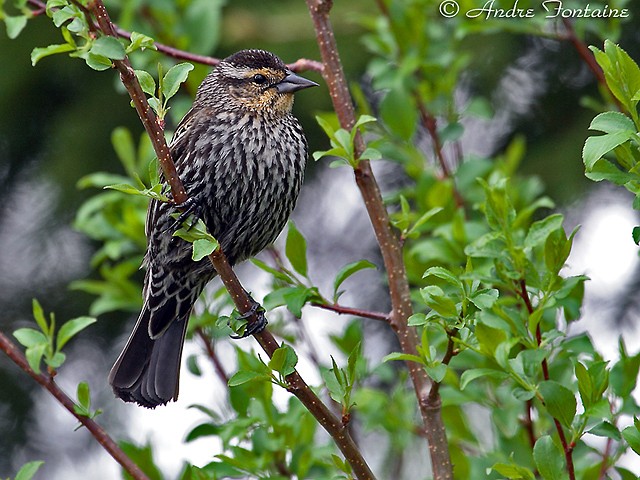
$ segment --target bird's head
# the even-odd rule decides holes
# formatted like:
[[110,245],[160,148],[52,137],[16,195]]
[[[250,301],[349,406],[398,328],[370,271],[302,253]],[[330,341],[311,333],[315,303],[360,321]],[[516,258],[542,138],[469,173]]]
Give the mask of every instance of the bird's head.
[[[318,85],[317,83],[297,75],[287,68],[285,64],[274,54],[261,50],[242,50],[222,60],[210,75],[214,81],[209,86],[206,78],[198,92],[198,99],[205,105],[212,94],[224,102],[226,108],[236,108],[259,113],[265,113],[276,116],[285,115],[291,111],[293,103],[293,95],[296,91]],[[211,89],[218,90],[214,93]]]

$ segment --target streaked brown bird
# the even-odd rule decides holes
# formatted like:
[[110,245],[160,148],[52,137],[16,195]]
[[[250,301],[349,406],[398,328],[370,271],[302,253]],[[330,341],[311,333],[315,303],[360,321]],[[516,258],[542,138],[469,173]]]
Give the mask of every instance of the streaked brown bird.
[[[221,61],[199,86],[193,106],[178,125],[170,144],[171,154],[186,190],[211,234],[219,241],[223,251],[232,265],[255,255],[274,241],[284,227],[295,205],[302,182],[307,155],[307,144],[302,128],[292,113],[293,93],[318,84],[295,74],[274,54],[260,50],[243,50]],[[175,205],[152,200],[147,213],[146,232],[148,245],[144,263],[146,270],[143,293],[144,304],[133,331],[110,373],[109,381],[116,396],[127,402],[134,402],[151,409],[177,399],[181,358],[188,319],[193,306],[205,286],[217,274],[208,259],[194,262],[191,257],[191,244],[173,236]]]

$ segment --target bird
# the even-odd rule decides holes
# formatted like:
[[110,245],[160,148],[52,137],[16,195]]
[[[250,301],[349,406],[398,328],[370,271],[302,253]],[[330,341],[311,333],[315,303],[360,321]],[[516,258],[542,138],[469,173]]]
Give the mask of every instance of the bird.
[[[294,92],[319,85],[293,72],[275,54],[262,50],[253,49],[240,51],[220,61],[198,87],[193,105],[178,124],[169,144],[171,155],[189,198],[188,210],[196,212],[216,239],[231,265],[253,257],[273,242],[284,228],[295,205],[302,185],[308,150],[306,138],[300,123],[292,113]],[[217,274],[208,258],[193,262],[190,243],[172,234],[176,224],[176,204],[152,199],[148,208],[145,228],[147,248],[144,260],[143,306],[129,339],[110,372],[108,380],[116,397],[150,409],[178,399],[181,356],[191,310],[204,288]]]

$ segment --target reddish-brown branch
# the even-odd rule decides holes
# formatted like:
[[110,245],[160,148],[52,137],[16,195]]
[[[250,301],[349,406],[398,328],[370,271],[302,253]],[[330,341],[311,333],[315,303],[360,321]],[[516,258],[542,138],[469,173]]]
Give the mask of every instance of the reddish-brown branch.
[[[454,339],[457,335],[457,330],[452,332],[447,332],[448,338],[447,348],[442,360],[442,364],[448,365],[452,359],[457,353],[455,349],[455,344]],[[439,390],[441,383],[439,382],[433,382],[429,393],[429,397],[431,401],[435,401],[439,396]]]
[[[564,453],[568,472],[570,480],[575,480],[575,470],[572,455],[574,445],[568,443],[562,426],[556,418],[553,418],[554,424],[558,434]],[[529,316],[533,314],[534,309],[527,291],[526,281],[524,279],[520,279],[519,284],[518,294],[524,302]],[[544,358],[541,365],[544,379],[548,381],[550,379],[547,359]],[[536,329],[536,341],[539,347],[542,342],[541,328],[539,323]]]
[[312,302],[311,304],[316,307],[334,312],[340,314],[349,315],[387,322],[390,320],[389,315],[384,313],[343,306],[338,304],[331,304]]
[[96,421],[88,417],[78,414],[74,408],[75,404],[73,400],[66,395],[58,386],[54,381],[52,377],[42,374],[37,373],[31,369],[24,355],[12,341],[0,331],[0,348],[15,364],[49,392],[53,397],[85,427],[102,447],[136,480],[148,480],[148,478],[136,464],[120,449],[116,443]]
[[[147,102],[136,77],[127,58],[121,61],[113,61],[120,74],[122,82],[132,98],[135,107],[151,139],[166,180],[170,187],[174,201],[183,204],[188,198],[183,185],[177,174],[164,134]],[[289,390],[299,399],[331,436],[351,466],[356,478],[363,480],[374,479],[374,476],[351,437],[340,421],[315,394],[295,370],[291,375],[287,376],[287,381],[290,386]],[[209,257],[238,311],[243,315],[251,312],[252,303],[248,294],[239,281],[221,249],[217,248]],[[93,13],[100,29],[105,35],[117,36],[117,32],[111,21],[102,0],[92,0],[87,6]],[[254,335],[254,337],[270,357],[280,346],[271,333],[266,329]],[[249,323],[258,321],[255,312],[248,317]]]
[[[388,213],[383,202],[379,187],[368,161],[361,159],[354,171],[356,183],[359,189],[372,224],[382,255],[387,274],[392,308],[390,324],[397,336],[403,353],[417,354],[418,339],[414,328],[408,326],[408,319],[412,312],[410,291],[404,263],[401,244],[390,223]],[[329,17],[332,2],[328,0],[306,0],[316,33],[316,37],[324,66],[323,75],[328,87],[336,114],[342,128],[350,130],[356,121],[353,103],[340,59],[335,38]],[[414,362],[406,362],[416,393],[424,423],[426,436],[428,440],[432,466],[435,480],[453,479],[453,473],[446,434],[441,413],[441,401],[438,394],[433,398],[429,397],[430,380],[423,367]],[[362,152],[365,146],[362,136],[358,134],[355,140],[356,157]]]
[[223,366],[217,354],[214,349],[212,340],[199,326],[195,331],[202,341],[208,356],[211,361],[218,376],[223,383],[227,385],[229,378],[225,371]]
[[[159,42],[153,42],[156,50],[167,56],[177,59],[205,65],[214,66],[220,62],[220,59],[213,57],[191,53]],[[314,60],[302,58],[287,66],[294,72],[313,71],[321,73],[322,69],[322,64]],[[40,0],[28,0],[28,3],[37,9],[31,12],[34,16],[42,14],[46,11],[46,3]],[[130,40],[132,33],[113,24],[114,32],[114,36]],[[74,2],[82,9],[86,9],[82,4]],[[90,29],[96,26],[93,23],[89,22]]]
[[611,98],[616,105],[619,111],[624,111],[624,108],[620,102],[610,90],[607,84],[605,76],[603,71],[597,62],[594,56],[584,42],[581,41],[577,36],[573,27],[572,21],[568,18],[562,18],[566,33],[566,38],[573,46],[581,58],[595,77],[599,84],[610,93]]
[[453,183],[453,193],[457,208],[464,206],[464,200],[456,187],[454,178],[452,177],[451,172],[444,157],[442,144],[437,129],[437,123],[436,119],[426,108],[420,99],[418,97],[417,102],[421,120],[423,125],[429,134],[432,140],[434,153],[442,171],[442,176],[445,178],[450,178]]
[[525,417],[522,422],[528,437],[531,448],[533,449],[537,440],[534,428],[534,422],[533,424],[532,414],[533,404],[532,400],[527,400],[525,403]]

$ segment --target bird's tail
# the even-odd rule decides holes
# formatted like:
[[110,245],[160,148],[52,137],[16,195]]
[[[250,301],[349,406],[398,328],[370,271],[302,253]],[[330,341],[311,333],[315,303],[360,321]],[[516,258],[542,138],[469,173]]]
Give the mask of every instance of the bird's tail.
[[115,363],[109,375],[109,381],[116,396],[127,402],[135,402],[144,407],[152,408],[177,399],[179,386],[179,376],[182,352],[191,305],[185,312],[180,312],[159,335],[152,338],[149,331],[149,324],[158,312],[151,310],[146,302],[127,344]]

